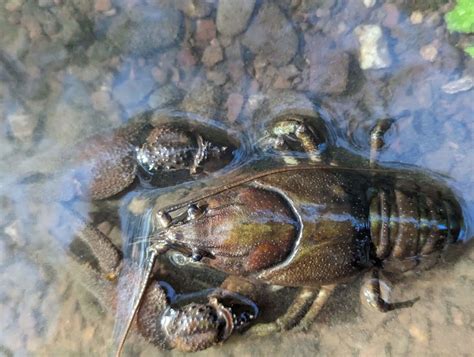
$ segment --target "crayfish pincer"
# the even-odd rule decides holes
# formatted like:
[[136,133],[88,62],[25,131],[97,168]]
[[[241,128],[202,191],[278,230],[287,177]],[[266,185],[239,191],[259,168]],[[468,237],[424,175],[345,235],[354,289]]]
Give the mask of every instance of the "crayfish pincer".
[[[411,270],[428,268],[437,263],[442,253],[455,243],[465,240],[465,233],[462,209],[457,197],[446,185],[415,169],[384,167],[376,163],[376,155],[381,146],[383,132],[391,126],[388,120],[374,129],[370,160],[364,165],[345,165],[335,160],[336,156],[330,150],[314,160],[299,161],[296,165],[259,170],[254,167],[248,170],[252,174],[223,178],[207,192],[174,205],[156,210],[159,224],[150,235],[151,244],[160,246],[164,250],[176,250],[198,263],[224,272],[253,284],[266,284],[303,288],[288,312],[272,323],[253,326],[252,330],[259,334],[288,329],[298,324],[303,327],[309,326],[337,285],[346,282],[361,272],[368,272],[368,284],[364,284],[364,298],[369,306],[383,312],[412,306],[416,299],[398,302],[389,302],[382,297],[380,272],[399,274]],[[294,140],[285,132],[284,140]],[[239,293],[246,294],[245,289],[238,288]],[[287,155],[292,149],[283,147]]]

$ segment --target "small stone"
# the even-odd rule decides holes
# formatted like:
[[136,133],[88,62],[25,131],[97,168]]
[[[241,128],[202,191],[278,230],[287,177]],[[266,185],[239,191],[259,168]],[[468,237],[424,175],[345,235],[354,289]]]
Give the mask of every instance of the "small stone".
[[20,229],[21,225],[20,221],[18,219],[14,221],[10,224],[11,225],[6,226],[4,230],[5,234],[10,237],[11,240],[20,247],[21,247],[25,246],[27,242],[26,241]]
[[152,70],[152,75],[155,80],[158,83],[162,85],[166,83],[168,80],[170,76],[170,71],[166,69],[158,67],[154,67]]
[[316,11],[316,16],[319,18],[325,17],[330,15],[331,13],[330,9],[328,8],[318,8]]
[[142,101],[145,97],[151,93],[155,84],[153,78],[149,77],[144,77],[137,80],[129,79],[116,86],[113,91],[113,95],[116,100],[124,106],[126,107],[137,104]]
[[273,87],[277,89],[286,89],[291,87],[291,81],[299,74],[299,70],[297,69],[295,65],[291,64],[289,65],[281,68],[278,72],[277,77],[274,83],[273,82]]
[[112,9],[112,4],[111,0],[95,0],[94,6],[94,10],[97,12],[106,12]]
[[423,21],[423,16],[422,12],[418,11],[415,11],[411,14],[410,19],[411,23],[415,25],[417,24],[421,24]]
[[298,49],[298,37],[292,25],[279,8],[275,4],[265,2],[260,8],[258,13],[245,33],[241,43],[250,49],[252,53],[263,58],[269,62],[276,66],[281,66],[286,64],[292,60]]
[[187,93],[181,105],[182,109],[187,112],[194,113],[204,117],[213,118],[220,105],[221,96],[220,95],[220,90],[216,86],[212,85],[202,78],[197,78],[195,82],[188,88]]
[[436,46],[432,44],[429,44],[422,47],[421,46],[420,53],[421,57],[425,60],[430,62],[434,62],[438,54],[438,50]]
[[172,45],[177,41],[181,29],[182,17],[179,11],[148,6],[138,6],[131,10],[114,17],[111,25],[107,33],[108,38],[118,48],[138,56],[147,56],[152,54],[158,50]]
[[14,138],[22,142],[27,142],[31,140],[33,136],[35,130],[38,124],[38,116],[28,113],[21,112],[21,111],[16,113],[7,115],[7,119],[10,127],[11,132]]
[[468,75],[457,80],[449,82],[442,86],[442,89],[445,93],[450,94],[455,94],[459,92],[462,92],[471,90],[474,86],[474,78]]
[[376,2],[376,0],[363,0],[363,3],[366,8],[370,8],[374,6],[375,6]]
[[428,344],[429,340],[429,337],[427,333],[417,325],[413,324],[411,326],[410,324],[409,331],[410,335],[419,343],[426,344],[424,345]]
[[244,97],[239,93],[231,93],[228,97],[226,104],[227,112],[227,120],[232,123],[237,119],[242,109],[244,102]]
[[383,33],[381,27],[377,25],[361,25],[356,28],[355,32],[358,38],[360,45],[359,61],[361,69],[365,70],[370,69],[381,69],[389,67],[391,64],[387,43],[383,36]]
[[383,21],[383,25],[388,28],[392,28],[396,26],[399,20],[399,16],[400,14],[398,9],[396,5],[389,3],[383,6],[386,15]]
[[148,101],[148,105],[153,109],[161,108],[170,105],[180,102],[182,99],[182,94],[180,90],[173,84],[168,84],[155,90],[150,96]]
[[453,323],[457,326],[463,326],[464,324],[464,315],[460,309],[456,307],[452,307],[451,309],[451,313],[453,321]]
[[205,66],[209,68],[212,67],[219,62],[223,60],[223,51],[219,43],[215,38],[211,43],[205,50],[202,57],[202,62]]
[[40,23],[32,16],[23,16],[21,20],[21,23],[23,27],[27,30],[29,38],[34,41],[34,40],[38,40],[41,37],[42,33],[42,29]]
[[177,55],[177,59],[178,63],[181,67],[188,68],[194,67],[196,65],[197,61],[192,51],[188,46],[184,46],[178,53]]
[[196,32],[195,37],[196,41],[201,42],[209,43],[210,42],[214,39],[216,38],[216,26],[213,20],[203,20],[201,19],[197,21],[196,26]]
[[6,10],[12,12],[20,10],[23,5],[25,1],[26,0],[10,0],[6,2],[5,7]]
[[228,36],[234,36],[239,34],[245,30],[251,15],[252,15],[256,0],[241,0],[237,1],[233,0],[220,0],[217,9],[216,21],[217,25],[217,30],[222,34]]
[[193,18],[201,18],[209,16],[215,6],[211,2],[200,0],[183,0],[178,3],[179,9],[187,16]]
[[220,86],[226,83],[228,78],[226,73],[222,71],[218,70],[209,70],[211,71],[207,71],[206,76],[208,80],[219,86]]
[[112,100],[109,92],[107,91],[100,90],[91,94],[91,100],[94,110],[98,111],[107,112],[112,106]]

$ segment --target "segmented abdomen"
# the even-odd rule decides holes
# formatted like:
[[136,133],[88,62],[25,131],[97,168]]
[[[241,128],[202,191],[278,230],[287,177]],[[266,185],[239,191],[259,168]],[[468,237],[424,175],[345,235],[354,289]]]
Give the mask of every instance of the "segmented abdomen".
[[414,187],[410,189],[398,188],[378,188],[370,200],[370,229],[376,257],[382,260],[412,260],[415,266],[422,257],[428,256],[435,252],[440,252],[448,245],[457,241],[460,235],[462,224],[462,215],[460,206],[454,196],[445,190],[438,189],[433,184],[425,187]]

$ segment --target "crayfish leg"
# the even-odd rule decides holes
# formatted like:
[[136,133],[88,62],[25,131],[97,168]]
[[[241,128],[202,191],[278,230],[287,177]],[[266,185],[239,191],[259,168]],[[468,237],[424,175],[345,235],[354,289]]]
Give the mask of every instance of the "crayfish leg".
[[379,119],[375,125],[370,132],[370,166],[373,167],[377,164],[380,153],[380,151],[384,148],[385,144],[384,137],[385,133],[389,130],[394,122],[393,119]]
[[378,269],[373,269],[369,274],[369,276],[363,285],[361,293],[361,297],[366,305],[381,312],[387,312],[392,311],[398,309],[412,307],[415,302],[419,300],[419,297],[410,300],[399,302],[391,303],[385,300],[382,296],[381,285],[388,286],[384,281],[380,279],[380,274]]
[[273,333],[292,329],[294,328],[304,330],[308,329],[316,318],[336,287],[336,284],[321,286],[320,290],[309,288],[302,288],[284,315],[283,315],[273,322],[260,324],[253,326],[249,331],[250,334],[260,336],[264,336]]

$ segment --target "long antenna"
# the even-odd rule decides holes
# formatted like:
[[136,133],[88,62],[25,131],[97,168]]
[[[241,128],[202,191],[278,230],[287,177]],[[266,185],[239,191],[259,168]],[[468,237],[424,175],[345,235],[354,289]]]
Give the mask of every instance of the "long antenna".
[[168,249],[163,242],[163,246],[157,245],[158,246],[153,246],[148,249],[149,254],[150,254],[145,272],[145,277],[144,282],[140,288],[138,297],[133,307],[132,312],[129,317],[127,321],[126,328],[120,340],[117,351],[115,355],[116,357],[120,357],[123,349],[124,344],[130,330],[133,320],[134,320],[142,301],[152,273],[154,264],[156,259],[158,255],[164,252]]

